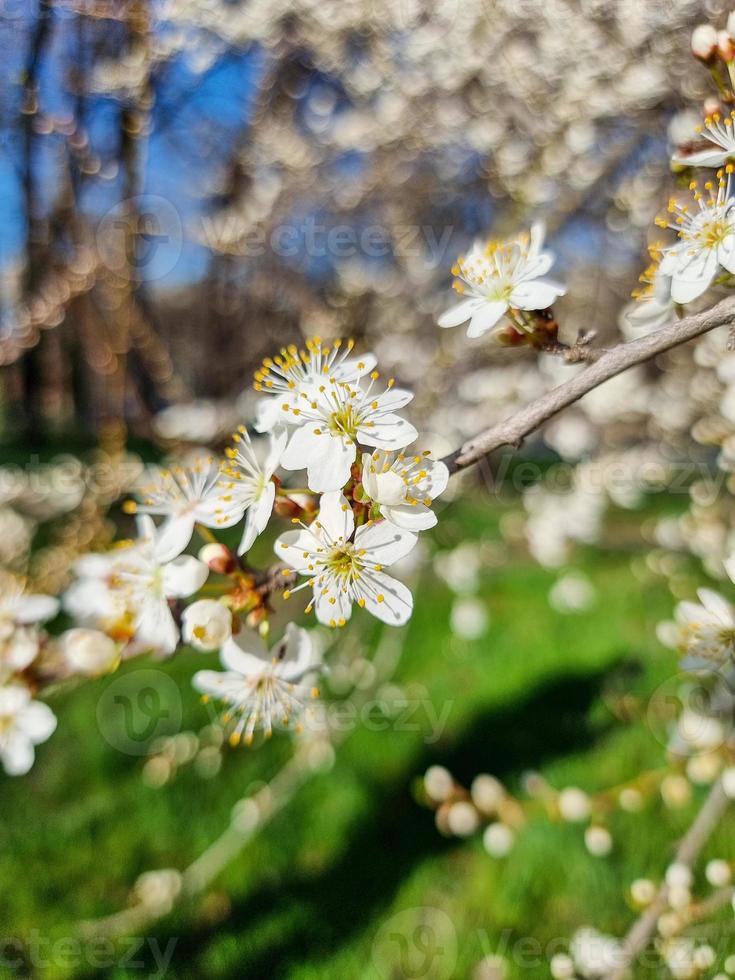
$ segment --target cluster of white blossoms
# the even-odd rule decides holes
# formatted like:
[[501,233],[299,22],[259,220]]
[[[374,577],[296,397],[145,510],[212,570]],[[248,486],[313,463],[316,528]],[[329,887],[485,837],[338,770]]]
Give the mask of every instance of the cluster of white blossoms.
[[[317,337],[300,349],[290,345],[256,371],[258,442],[269,444],[264,452],[242,425],[220,460],[210,456],[147,472],[122,510],[136,518],[137,537],[117,543],[109,552],[84,554],[75,564],[76,579],[63,596],[64,611],[74,619],[77,649],[85,636],[101,636],[113,646],[116,662],[141,653],[170,657],[182,642],[205,652],[219,651],[223,671],[199,671],[193,685],[205,696],[224,702],[232,743],[251,742],[257,729],[270,735],[276,725],[297,728],[315,691],[313,679],[320,669],[318,645],[309,633],[291,623],[270,653],[263,644],[276,610],[271,599],[280,592],[285,600],[305,589],[311,593],[305,607],[321,625],[336,627],[346,624],[355,604],[389,625],[402,626],[410,617],[414,603],[409,588],[386,570],[412,552],[420,533],[437,523],[431,503],[447,488],[449,469],[426,452],[408,448],[419,433],[399,412],[413,399],[411,392],[380,382],[374,355],[353,356],[353,342],[325,344]],[[298,525],[279,535],[273,546],[280,565],[260,573],[249,565],[249,551],[275,515]],[[216,534],[241,525],[239,543],[230,548]],[[293,490],[284,486],[285,471],[306,471]],[[205,542],[196,556],[187,553],[196,534]]]
[[38,689],[37,676],[52,667],[64,675],[92,675],[111,666],[118,658],[117,645],[103,634],[83,629],[70,629],[57,636],[48,635],[43,625],[59,612],[59,601],[50,596],[29,593],[23,581],[7,572],[0,572],[0,762],[8,775],[24,775],[32,767],[35,756],[35,746],[46,741],[56,729],[56,719],[48,705],[34,699]]
[[656,244],[650,248],[652,263],[640,277],[641,287],[632,293],[636,303],[629,309],[627,316],[632,325],[650,330],[665,326],[673,318],[676,306],[689,303],[699,298],[714,284],[733,285],[731,278],[735,273],[735,200],[732,181],[735,157],[734,112],[722,81],[721,68],[732,87],[735,80],[735,15],[731,14],[724,30],[717,31],[709,25],[702,25],[695,30],[692,39],[693,54],[707,65],[717,85],[718,96],[704,102],[702,123],[696,126],[691,138],[677,148],[672,157],[672,167],[679,172],[693,167],[716,171],[701,182],[695,179],[689,182],[690,199],[670,198],[667,215],[656,219],[657,226],[675,231],[678,240],[669,245]]

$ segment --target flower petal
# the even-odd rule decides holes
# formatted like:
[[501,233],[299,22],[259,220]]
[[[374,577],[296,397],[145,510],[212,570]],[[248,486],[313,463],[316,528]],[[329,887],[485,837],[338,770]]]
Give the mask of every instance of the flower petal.
[[330,492],[322,495],[317,522],[324,530],[329,540],[336,541],[341,539],[345,541],[350,538],[354,529],[354,518],[353,513],[342,492]]
[[267,648],[259,635],[252,631],[246,631],[228,639],[223,646],[220,652],[220,659],[223,667],[244,676],[252,676],[262,672],[270,663],[271,658]]
[[383,572],[371,572],[364,574],[359,584],[355,589],[358,598],[362,598],[366,609],[377,618],[389,625],[398,626],[404,625],[410,617],[413,609],[413,600],[410,590],[402,583]]
[[496,325],[508,308],[507,302],[503,301],[494,301],[490,302],[484,302],[483,305],[473,316],[467,331],[467,336],[471,338],[477,338],[488,332],[492,327]]
[[355,536],[355,546],[358,550],[365,549],[368,553],[369,560],[388,566],[406,556],[415,547],[417,540],[417,536],[411,532],[398,528],[388,521],[381,521],[377,523],[364,525],[357,529]]
[[192,556],[183,555],[163,567],[163,589],[167,598],[185,598],[191,595],[199,589],[207,579],[209,572],[208,566]]
[[466,299],[447,310],[438,319],[438,325],[443,328],[449,328],[460,325],[470,319],[474,314],[484,303],[483,298],[473,297],[475,298]]
[[169,562],[180,555],[188,545],[194,532],[195,520],[193,514],[183,514],[181,515],[173,515],[164,522],[157,531],[154,550],[156,558],[161,563]]
[[270,481],[261,495],[259,499],[255,500],[246,513],[245,526],[237,554],[241,555],[249,550],[256,539],[265,529],[272,513],[276,490],[274,482]]
[[550,281],[541,281],[535,280],[520,283],[514,287],[510,300],[510,306],[526,310],[544,310],[553,304],[557,298],[565,293],[565,287]]
[[49,706],[39,701],[31,701],[18,715],[16,721],[17,728],[36,745],[47,740],[55,730],[57,726],[57,719]]
[[404,448],[418,437],[418,433],[414,426],[401,417],[392,413],[387,413],[369,421],[373,424],[360,426],[357,431],[358,439],[366,445],[389,450]]
[[431,509],[423,504],[418,503],[413,505],[406,504],[391,506],[381,506],[381,512],[385,519],[397,527],[413,532],[427,530],[437,525],[437,517]]
[[28,595],[20,598],[16,605],[13,618],[20,624],[29,624],[41,622],[51,619],[58,613],[60,604],[58,600],[50,596],[44,595]]
[[22,732],[17,731],[10,732],[4,743],[0,747],[0,756],[6,773],[11,776],[25,775],[32,768],[35,758],[33,743]]

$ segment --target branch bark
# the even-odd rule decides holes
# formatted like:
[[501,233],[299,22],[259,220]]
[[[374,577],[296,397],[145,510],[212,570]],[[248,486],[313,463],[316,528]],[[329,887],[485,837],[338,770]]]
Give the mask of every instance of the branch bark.
[[460,448],[443,459],[452,474],[466,468],[503,446],[518,447],[528,435],[536,430],[545,422],[598,386],[628,369],[695,338],[717,327],[731,323],[735,320],[735,297],[729,297],[710,309],[679,320],[651,334],[603,351],[597,360],[583,371],[550,391],[513,415],[494,425],[465,443]]

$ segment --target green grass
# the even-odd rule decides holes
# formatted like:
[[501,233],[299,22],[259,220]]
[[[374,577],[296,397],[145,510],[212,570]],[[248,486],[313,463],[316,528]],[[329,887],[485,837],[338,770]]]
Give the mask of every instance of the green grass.
[[[307,980],[402,977],[420,968],[424,938],[413,913],[379,930],[404,909],[429,908],[446,913],[456,936],[457,963],[448,974],[439,955],[422,977],[469,977],[481,956],[517,944],[512,977],[547,978],[548,965],[533,941],[545,946],[588,923],[620,935],[634,916],[623,900],[624,889],[636,876],[659,876],[695,808],[671,812],[653,800],[641,814],[613,816],[614,852],[603,860],[586,854],[580,828],[533,818],[506,859],[490,859],[478,840],[443,839],[414,793],[417,780],[431,763],[443,763],[465,784],[480,771],[494,773],[516,790],[525,772],[538,769],[555,787],[574,784],[594,792],[662,764],[663,747],[645,724],[625,725],[609,710],[617,692],[628,691],[639,702],[677,670],[675,658],[655,640],[655,625],[671,613],[672,601],[663,580],[631,574],[635,550],[579,549],[573,562],[597,587],[598,605],[581,614],[561,615],[550,607],[547,594],[556,577],[519,552],[483,573],[480,593],[490,613],[490,631],[481,641],[461,641],[449,632],[450,590],[428,570],[423,573],[395,684],[447,715],[442,737],[428,745],[425,708],[410,721],[422,720],[421,731],[355,729],[339,747],[332,770],[312,776],[288,807],[268,824],[201,898],[183,903],[151,930],[161,944],[177,939],[167,976]],[[227,751],[220,775],[205,781],[189,764],[164,789],[150,788],[141,778],[143,759],[115,751],[101,735],[96,722],[97,701],[119,674],[54,697],[60,727],[26,780],[0,779],[0,936],[71,937],[73,923],[124,908],[137,875],[151,868],[185,868],[227,826],[233,803],[276,773],[290,753],[290,741],[282,736],[256,750]],[[453,504],[444,513],[431,549],[452,547],[467,537],[497,543],[497,516],[478,506]],[[189,686],[190,674],[212,659],[184,651],[171,665],[144,664],[174,677],[183,696],[183,728],[198,730],[209,718]],[[145,966],[85,971],[117,978],[147,975],[155,969],[149,953],[139,950]],[[26,966],[25,975],[84,976],[61,953],[42,972]],[[399,941],[382,938],[397,931],[418,942],[406,974],[399,967]],[[713,838],[709,853],[734,858],[732,820]],[[372,646],[382,631],[362,614],[350,626]],[[393,967],[387,973],[381,955],[395,951]]]

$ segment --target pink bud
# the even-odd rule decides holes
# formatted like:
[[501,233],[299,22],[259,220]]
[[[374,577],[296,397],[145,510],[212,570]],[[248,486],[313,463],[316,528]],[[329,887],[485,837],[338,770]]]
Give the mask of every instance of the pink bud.
[[716,52],[718,43],[718,34],[714,27],[708,24],[701,24],[694,29],[691,39],[691,47],[693,55],[697,58],[705,62],[711,61]]
[[224,545],[220,543],[211,543],[202,547],[199,552],[198,556],[201,561],[208,565],[209,569],[218,574],[227,574],[233,571],[235,567],[235,559],[231,551]]
[[718,32],[717,36],[718,48],[718,52],[720,56],[725,62],[729,62],[735,60],[735,41],[728,31],[724,30]]
[[722,112],[721,105],[719,99],[714,96],[710,96],[703,102],[703,115],[706,117],[714,115],[715,113]]

